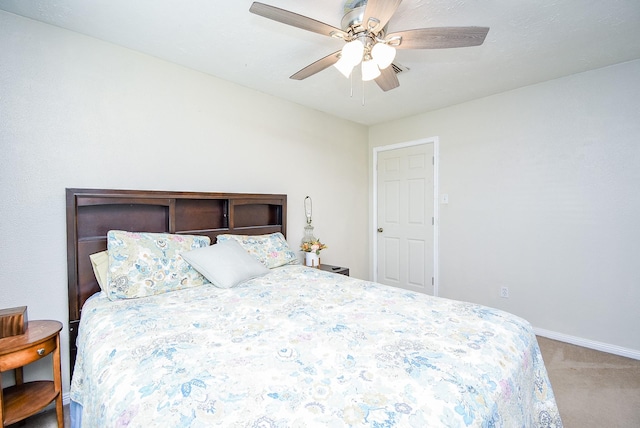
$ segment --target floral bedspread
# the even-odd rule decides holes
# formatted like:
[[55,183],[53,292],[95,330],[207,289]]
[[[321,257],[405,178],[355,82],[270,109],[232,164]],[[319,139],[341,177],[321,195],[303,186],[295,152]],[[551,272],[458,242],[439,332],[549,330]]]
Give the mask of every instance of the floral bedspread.
[[300,266],[285,266],[233,289],[219,289],[207,285],[138,299],[111,301],[99,293],[84,305],[78,340],[79,348],[70,397],[81,413],[81,419],[74,417],[74,426],[93,427],[315,427],[558,427],[562,424],[536,339],[529,322],[505,312],[469,303],[437,298]]

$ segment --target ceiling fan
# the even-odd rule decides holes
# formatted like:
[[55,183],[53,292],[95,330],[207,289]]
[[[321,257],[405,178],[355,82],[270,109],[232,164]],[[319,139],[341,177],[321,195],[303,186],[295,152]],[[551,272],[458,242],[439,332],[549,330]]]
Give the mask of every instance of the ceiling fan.
[[394,67],[390,67],[395,58],[396,49],[435,49],[478,46],[483,43],[488,32],[489,27],[447,27],[425,28],[402,31],[386,34],[387,25],[399,6],[402,0],[346,0],[344,16],[341,23],[342,28],[338,28],[299,14],[255,1],[250,8],[250,12],[275,21],[320,34],[344,40],[345,44],[343,48],[311,64],[292,75],[290,79],[303,80],[333,65],[348,78],[356,66],[361,65],[363,81],[374,80],[382,90],[387,91],[400,86]]

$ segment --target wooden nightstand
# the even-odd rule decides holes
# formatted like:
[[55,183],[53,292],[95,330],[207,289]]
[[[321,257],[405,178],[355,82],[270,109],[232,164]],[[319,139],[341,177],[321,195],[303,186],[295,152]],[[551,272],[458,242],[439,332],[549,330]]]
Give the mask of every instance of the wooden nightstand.
[[[25,334],[0,339],[0,372],[8,371],[13,369],[15,373],[16,385],[2,389],[0,377],[0,419],[3,427],[22,420],[38,412],[55,400],[58,428],[64,427],[61,376],[60,345],[59,333],[63,325],[57,321],[29,321]],[[53,381],[36,381],[24,383],[22,367],[42,358],[53,351]]]
[[326,271],[344,275],[349,277],[349,268],[325,264],[320,264],[319,269]]

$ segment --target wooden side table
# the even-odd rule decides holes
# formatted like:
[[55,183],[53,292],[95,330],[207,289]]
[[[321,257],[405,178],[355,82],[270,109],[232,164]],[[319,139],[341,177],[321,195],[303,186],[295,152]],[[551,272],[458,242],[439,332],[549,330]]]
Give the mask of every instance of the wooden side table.
[[335,273],[340,274],[347,276],[349,276],[349,268],[331,265],[324,264],[320,264],[319,268],[322,270]]
[[[0,339],[0,372],[15,370],[15,385],[2,389],[0,377],[0,419],[3,427],[22,420],[38,412],[55,400],[58,428],[64,428],[61,373],[60,344],[59,334],[63,325],[57,321],[29,321],[25,334]],[[42,358],[53,351],[53,381],[36,381],[24,383],[22,367]]]

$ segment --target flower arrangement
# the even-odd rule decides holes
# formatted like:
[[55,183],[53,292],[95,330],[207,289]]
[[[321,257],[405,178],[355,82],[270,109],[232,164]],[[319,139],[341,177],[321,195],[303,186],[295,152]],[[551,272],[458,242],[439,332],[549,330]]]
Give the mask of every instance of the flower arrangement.
[[314,252],[318,255],[319,255],[321,250],[327,248],[327,246],[321,242],[318,238],[314,238],[314,239],[310,241],[306,241],[301,243],[301,250],[304,252]]

